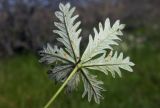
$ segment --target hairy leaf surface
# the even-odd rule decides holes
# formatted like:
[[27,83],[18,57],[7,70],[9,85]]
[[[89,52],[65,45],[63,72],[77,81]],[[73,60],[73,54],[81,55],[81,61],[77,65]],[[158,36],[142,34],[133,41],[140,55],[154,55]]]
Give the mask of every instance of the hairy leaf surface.
[[[95,70],[103,72],[107,76],[109,71],[111,73],[114,78],[116,74],[116,73],[121,77],[121,69],[131,72],[133,71],[131,67],[134,66],[134,62],[133,64],[128,57],[124,58],[123,53],[118,54],[117,52],[113,53],[114,49],[113,50],[112,45],[118,45],[117,41],[120,40],[119,36],[123,35],[122,30],[124,28],[124,24],[120,24],[120,21],[118,20],[114,23],[112,27],[111,28],[110,20],[107,18],[103,27],[102,23],[99,23],[99,28],[97,29],[94,28],[94,36],[90,35],[89,36],[89,41],[87,46],[81,56],[80,53],[80,46],[81,36],[80,38],[81,29],[79,29],[79,27],[81,23],[80,21],[76,21],[78,17],[78,15],[74,16],[75,8],[74,6],[72,9],[69,3],[65,4],[65,5],[61,3],[59,6],[60,11],[55,12],[56,17],[60,20],[59,21],[54,23],[57,29],[52,31],[60,36],[56,39],[63,44],[63,47],[54,46],[53,48],[50,44],[49,44],[40,51],[41,59],[38,61],[53,65],[55,66],[51,68],[48,73],[50,78],[54,80],[59,83],[65,83],[63,84],[67,86],[63,86],[61,87],[65,87],[67,92],[71,92],[72,90],[76,89],[80,81],[80,79],[82,79],[84,86],[84,91],[82,97],[88,96],[88,101],[90,102],[93,97],[96,103],[100,103],[100,100],[104,98],[101,94],[102,91],[105,91],[102,86],[103,82],[98,80],[96,75],[93,75],[91,70]],[[108,54],[107,50],[111,50],[112,51]]]
[[85,51],[82,56],[82,59],[80,59],[84,62],[86,62],[90,60],[95,56],[102,53],[106,52],[105,49],[112,49],[111,45],[118,45],[118,42],[117,44],[116,40],[120,40],[121,39],[117,36],[120,36],[124,34],[120,31],[124,28],[124,24],[120,24],[120,22],[118,19],[115,23],[111,28],[110,21],[107,17],[103,28],[102,23],[99,23],[99,33],[94,27],[94,39],[91,34],[89,37],[89,42],[87,47]]
[[103,99],[103,96],[101,95],[101,91],[105,91],[103,87],[100,86],[104,83],[102,81],[98,81],[96,78],[97,76],[90,74],[88,70],[84,68],[82,70],[82,78],[84,85],[84,91],[82,95],[82,97],[83,97],[88,94],[88,101],[90,102],[93,96],[94,97],[95,102],[99,104],[100,103],[100,99]]
[[63,44],[66,48],[67,51],[74,60],[74,62],[77,62],[79,60],[80,56],[80,45],[81,37],[79,37],[80,33],[81,33],[81,29],[78,29],[81,23],[80,21],[78,22],[76,22],[76,20],[78,17],[78,15],[73,16],[73,14],[75,10],[75,7],[71,8],[70,4],[69,3],[65,5],[61,4],[59,5],[60,11],[55,12],[56,17],[58,18],[60,22],[56,22],[54,23],[55,25],[58,29],[53,31],[53,32],[58,34],[59,36],[59,38],[57,40],[62,43],[63,43]]
[[129,58],[129,57],[124,58],[123,55],[123,53],[120,53],[119,56],[117,52],[116,52],[113,54],[112,50],[111,52],[106,58],[105,55],[102,55],[102,56],[98,58],[85,63],[84,65],[83,63],[83,66],[89,69],[98,70],[103,72],[107,75],[108,75],[108,71],[111,72],[112,76],[115,77],[115,73],[117,73],[121,78],[121,73],[120,68],[131,72],[133,71],[131,67],[132,66],[134,66],[134,63],[131,62]]

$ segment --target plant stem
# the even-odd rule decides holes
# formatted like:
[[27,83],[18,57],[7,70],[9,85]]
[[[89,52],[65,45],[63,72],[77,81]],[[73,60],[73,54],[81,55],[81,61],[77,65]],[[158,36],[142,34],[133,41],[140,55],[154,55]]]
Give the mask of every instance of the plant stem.
[[51,104],[52,103],[53,103],[56,98],[64,88],[67,84],[69,80],[70,80],[80,67],[79,68],[79,64],[77,65],[76,66],[73,70],[69,76],[66,80],[58,90],[48,102],[44,107],[44,108],[48,108]]

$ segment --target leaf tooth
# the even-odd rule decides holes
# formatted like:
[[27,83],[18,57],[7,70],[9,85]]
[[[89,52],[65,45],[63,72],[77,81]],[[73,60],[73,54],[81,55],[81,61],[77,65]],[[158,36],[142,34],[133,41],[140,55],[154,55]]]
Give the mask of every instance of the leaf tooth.
[[118,56],[118,55],[117,51],[116,51],[113,57],[113,58],[117,58]]
[[117,30],[119,28],[120,20],[117,20],[112,27],[113,30]]
[[57,12],[56,10],[55,15],[62,23],[63,21],[63,16],[62,12],[58,11]]
[[[93,86],[101,90],[104,90],[104,88],[93,84]],[[100,84],[101,84],[101,83],[100,82]],[[102,82],[102,84],[103,84],[103,83]]]
[[63,32],[59,30],[53,30],[53,32],[57,34],[62,38],[66,40],[68,40],[68,39],[67,35]]
[[86,82],[86,80],[83,80],[84,84],[84,91],[82,95],[82,99],[83,98],[85,97],[87,93],[87,89],[85,88],[88,88]]
[[79,27],[81,23],[81,21],[78,21],[72,28],[76,31]]
[[99,24],[99,32],[102,32],[103,30],[103,26],[101,22]]
[[57,22],[54,22],[54,25],[59,29],[63,31],[65,30],[65,26],[61,23]]
[[115,72],[112,70],[110,70],[111,73],[113,78],[115,78]]
[[126,57],[123,61],[125,62],[129,62],[130,58],[131,57]]
[[65,42],[62,38],[58,38],[56,39],[67,47],[71,46],[70,45],[68,41],[66,39]]
[[118,59],[123,60],[123,53],[121,52],[118,58]]
[[98,34],[98,32],[96,28],[95,27],[93,28],[95,36],[99,35]]
[[110,21],[108,17],[105,21],[105,29],[107,29],[107,30],[111,28]]
[[100,99],[97,97],[96,96],[95,94],[94,99],[97,104],[100,104]]
[[120,24],[119,29],[122,30],[125,28],[125,24]]
[[76,8],[74,7],[72,7],[69,12],[68,17],[72,17],[73,14]]
[[116,32],[116,35],[122,36],[123,34],[123,32],[119,30]]
[[130,66],[134,66],[136,65],[132,62],[130,62]]
[[126,65],[123,65],[119,66],[123,69],[124,69],[130,72],[133,72],[133,70],[130,66]]
[[135,64],[132,62],[130,62],[130,57],[126,57],[123,61],[129,63],[130,66],[134,66]]
[[78,15],[76,15],[72,17],[71,20],[74,21],[80,16]]
[[86,96],[87,92],[85,90],[82,95],[82,99],[83,98]]
[[119,67],[115,66],[114,65],[115,70],[119,76],[120,77],[122,77],[121,71],[120,71]]
[[66,9],[70,9],[71,6],[69,2],[65,5]]
[[81,30],[83,29],[79,29],[76,33],[78,37],[81,33],[83,31]]
[[61,3],[59,4],[59,8],[62,12],[64,8],[64,5]]
[[90,87],[88,88],[90,92],[88,92],[88,101],[90,102],[92,98],[93,92],[91,89],[93,88]]

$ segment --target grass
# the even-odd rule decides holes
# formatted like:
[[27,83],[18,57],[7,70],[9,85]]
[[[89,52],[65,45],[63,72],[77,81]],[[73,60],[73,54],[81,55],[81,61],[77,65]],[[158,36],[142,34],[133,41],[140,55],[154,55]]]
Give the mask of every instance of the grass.
[[[158,86],[160,81],[160,51],[157,49],[153,49],[146,45],[146,47],[139,49],[134,49],[128,52],[136,66],[134,68],[134,73],[123,72],[123,78],[116,77],[115,79],[110,76],[104,76],[103,74],[97,73],[100,74],[100,78],[105,82],[104,87],[108,90],[105,92],[103,92],[104,98],[99,106],[93,102],[88,103],[86,98],[82,100],[81,96],[84,88],[81,83],[79,88],[71,94],[68,95],[63,93],[59,95],[54,104],[52,108],[111,108],[159,108],[160,104],[160,86]],[[26,55],[18,55],[13,57],[5,58],[1,59],[0,64],[0,108],[42,108],[61,85],[54,85],[54,82],[48,79],[46,72],[47,70],[46,66],[42,65],[38,63],[38,58],[33,55],[30,54]]]

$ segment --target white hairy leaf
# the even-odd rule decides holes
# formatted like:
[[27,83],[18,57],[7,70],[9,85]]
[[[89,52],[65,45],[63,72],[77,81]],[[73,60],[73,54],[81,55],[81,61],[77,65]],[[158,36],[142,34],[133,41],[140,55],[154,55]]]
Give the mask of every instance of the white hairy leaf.
[[[54,68],[49,70],[49,74],[48,72],[50,78],[54,80],[56,81],[54,82],[64,82],[70,74],[73,68],[73,66],[71,65],[64,65],[62,66],[57,66]],[[69,92],[73,91],[78,85],[80,81],[80,77],[78,72],[72,77],[71,81],[70,79],[67,85],[66,90],[68,92]]]
[[[49,64],[53,64],[54,68],[52,67],[49,71],[49,77],[57,82],[60,82],[66,84],[66,91],[70,92],[71,91],[75,89],[78,85],[80,81],[80,77],[82,77],[83,82],[84,86],[84,91],[82,97],[88,96],[88,101],[90,102],[93,97],[96,103],[100,103],[100,100],[104,98],[103,97],[101,93],[104,90],[102,86],[103,82],[96,79],[97,76],[92,74],[90,70],[95,70],[103,72],[107,76],[109,71],[112,75],[114,78],[116,73],[121,77],[121,69],[131,72],[133,71],[131,67],[134,66],[134,62],[133,64],[129,59],[129,57],[124,58],[123,53],[118,54],[117,52],[113,53],[113,50],[112,45],[118,45],[117,41],[120,40],[119,36],[123,35],[122,31],[120,31],[124,28],[124,24],[120,24],[120,21],[118,20],[114,23],[112,27],[111,28],[110,20],[107,18],[103,27],[102,23],[99,23],[99,28],[97,29],[94,28],[94,36],[90,35],[89,36],[89,41],[87,46],[82,55],[80,55],[80,46],[81,36],[80,38],[81,29],[79,29],[79,27],[81,23],[80,21],[77,22],[78,15],[74,15],[75,7],[71,8],[70,4],[68,3],[64,5],[64,4],[60,3],[59,7],[60,11],[55,12],[56,17],[60,20],[59,21],[54,23],[57,28],[57,29],[52,31],[60,36],[56,39],[63,44],[62,48],[55,46],[53,47],[49,44],[40,51],[41,58],[40,61]],[[107,55],[106,56],[108,49],[112,51]],[[75,73],[76,74],[72,74],[70,73]],[[74,70],[77,69],[76,71]],[[64,82],[66,81],[67,83]]]
[[52,46],[50,44],[46,44],[48,45],[42,49],[44,50],[40,51],[40,55],[43,57],[40,59],[40,62],[46,62],[48,64],[54,63],[56,61],[62,61],[63,63],[67,63],[72,62],[73,64],[74,60],[74,59],[61,48],[60,49],[56,46],[55,45],[53,49]]
[[103,87],[101,85],[104,83],[102,81],[98,81],[96,78],[97,76],[90,74],[88,70],[84,68],[82,70],[82,78],[84,85],[84,91],[82,97],[86,97],[84,96],[88,94],[88,101],[90,102],[92,98],[93,97],[95,101],[95,102],[99,104],[100,103],[100,99],[103,99],[103,96],[101,95],[101,91],[105,91]]
[[78,85],[80,81],[80,74],[79,76],[80,72],[79,72],[75,73],[75,74],[71,79],[71,81],[70,79],[67,85],[66,92],[72,92],[75,88],[76,90],[76,88]]
[[57,30],[53,30],[53,32],[58,34],[59,36],[59,38],[57,40],[63,44],[66,48],[66,50],[74,60],[75,63],[79,60],[80,56],[80,45],[81,37],[79,37],[79,36],[81,32],[81,28],[80,30],[79,27],[81,23],[80,21],[78,22],[74,21],[78,18],[78,15],[73,16],[74,10],[75,12],[75,7],[71,8],[70,4],[68,3],[65,5],[61,4],[59,5],[60,11],[55,12],[56,17],[58,18],[60,22],[56,22],[54,23],[57,28],[58,28]]
[[73,68],[72,65],[65,65],[61,66],[56,66],[55,68],[51,69],[49,73],[49,77],[53,79],[57,82],[64,82],[65,81],[67,77],[65,76],[69,76],[69,75]]
[[84,67],[89,69],[98,70],[103,72],[107,75],[108,75],[108,71],[111,72],[112,76],[115,77],[115,73],[117,73],[121,78],[121,73],[120,68],[131,72],[133,71],[131,67],[132,66],[134,66],[134,63],[130,62],[129,57],[124,58],[123,55],[123,53],[120,53],[119,56],[117,52],[116,51],[113,55],[112,50],[111,52],[106,58],[105,55],[103,55],[100,57],[90,61],[83,64]]
[[104,28],[100,22],[99,25],[99,33],[94,27],[94,39],[91,34],[89,37],[89,42],[87,47],[85,51],[82,56],[81,60],[84,62],[88,61],[93,58],[93,57],[97,55],[105,52],[105,49],[112,49],[111,45],[118,45],[118,42],[117,44],[116,40],[120,40],[121,39],[117,36],[120,36],[124,34],[120,31],[124,28],[124,24],[120,24],[120,22],[118,19],[115,23],[111,28],[110,22],[111,21],[107,18],[104,25]]

